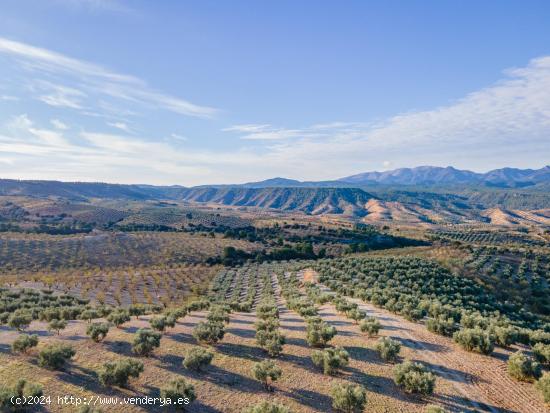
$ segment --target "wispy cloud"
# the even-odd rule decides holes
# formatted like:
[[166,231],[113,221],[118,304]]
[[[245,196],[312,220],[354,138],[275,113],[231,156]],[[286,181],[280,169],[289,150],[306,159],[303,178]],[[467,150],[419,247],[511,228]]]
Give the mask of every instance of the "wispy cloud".
[[[327,121],[301,127],[255,123],[234,125],[224,128],[225,135],[236,144],[217,147],[193,141],[192,129],[186,130],[184,138],[189,137],[189,144],[181,145],[181,135],[164,131],[155,135],[147,136],[136,130],[130,137],[121,125],[108,133],[96,125],[67,129],[48,121],[42,123],[26,114],[15,116],[0,126],[0,172],[4,177],[156,183],[161,184],[196,184],[241,182],[279,176],[310,180],[335,178],[374,169],[383,169],[421,164],[450,165],[477,170],[486,170],[506,165],[521,167],[543,166],[550,157],[550,56],[532,60],[526,67],[506,71],[501,81],[431,110],[403,113],[378,121],[336,122]],[[73,86],[87,94],[79,104],[87,107],[89,91]],[[129,122],[121,120],[110,122],[133,126],[133,118]]]
[[70,127],[63,122],[57,119],[53,119],[49,121],[55,128],[61,130],[66,130]]
[[108,122],[107,124],[110,126],[126,132],[131,133],[132,132],[130,128],[126,123],[122,122]]
[[[65,80],[69,77],[76,83],[78,87],[72,87],[65,85],[56,85],[67,90],[57,90],[57,93],[40,96],[38,98],[48,104],[69,107],[76,109],[81,107],[75,99],[75,91],[92,93],[100,98],[106,96],[146,106],[150,108],[157,108],[188,116],[206,118],[214,116],[218,110],[213,108],[192,103],[186,100],[163,93],[149,87],[146,82],[134,76],[119,73],[107,69],[99,65],[70,57],[53,51],[0,37],[0,54],[11,56],[23,67],[40,74],[58,75]],[[41,81],[43,85],[47,81]]]
[[107,12],[128,13],[132,13],[135,11],[129,7],[121,2],[116,0],[52,0],[53,4],[58,4],[62,6],[68,7],[75,10],[84,10],[92,12]]

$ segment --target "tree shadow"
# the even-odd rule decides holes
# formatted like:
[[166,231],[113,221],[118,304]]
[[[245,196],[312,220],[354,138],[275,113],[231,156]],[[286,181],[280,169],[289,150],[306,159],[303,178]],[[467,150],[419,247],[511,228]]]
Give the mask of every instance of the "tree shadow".
[[11,352],[11,346],[7,344],[0,344],[0,352],[6,354],[10,354]]
[[491,413],[497,411],[501,413],[518,413],[515,411],[477,401],[472,400],[464,397],[446,394],[438,394],[430,397],[430,400],[440,405],[448,411],[457,411],[465,413],[474,413],[487,412]]
[[183,369],[182,362],[183,364],[184,357],[172,354],[165,354],[157,358],[161,363],[160,367],[174,373],[181,373]]
[[226,370],[214,365],[210,365],[203,372],[185,371],[185,375],[196,379],[208,381],[218,385],[237,389],[244,392],[255,393],[263,391],[263,386],[259,381],[251,379],[251,378],[235,372]]
[[247,339],[255,338],[255,331],[253,330],[238,328],[229,328],[226,330],[228,334],[229,333],[242,338],[249,338]]
[[419,350],[426,350],[439,353],[448,352],[449,350],[447,347],[439,344],[405,338],[398,337],[392,336],[391,338],[400,342],[403,346],[414,349]]
[[231,323],[242,324],[253,324],[253,321],[238,319],[231,319]]
[[289,391],[279,391],[287,397],[292,399],[301,404],[308,407],[312,408],[316,411],[321,412],[332,412],[332,400],[330,396],[309,390],[305,389],[293,388]]
[[422,364],[431,370],[436,374],[448,380],[452,381],[465,382],[486,383],[488,381],[476,375],[470,373],[455,369],[439,364],[428,362],[423,360],[419,360],[413,359],[413,361],[418,362]]
[[250,346],[242,344],[226,343],[225,342],[216,346],[216,350],[224,355],[241,358],[249,360],[258,361],[263,358],[265,354],[262,349],[254,346]]
[[129,326],[125,327],[123,327],[120,329],[126,332],[131,334],[135,334],[140,328],[144,328],[143,327]]
[[107,350],[117,354],[123,354],[121,355],[131,356],[133,355],[132,348],[131,344],[125,341],[120,341],[114,340],[116,341],[104,341],[103,344],[104,346]]
[[197,343],[195,339],[191,334],[183,333],[173,333],[175,334],[171,334],[167,335],[167,337],[177,342],[189,344],[195,344]]
[[367,347],[353,346],[344,346],[344,348],[349,354],[351,359],[353,359],[368,362],[372,364],[377,364],[381,365],[385,363],[383,361],[380,357],[377,351]]

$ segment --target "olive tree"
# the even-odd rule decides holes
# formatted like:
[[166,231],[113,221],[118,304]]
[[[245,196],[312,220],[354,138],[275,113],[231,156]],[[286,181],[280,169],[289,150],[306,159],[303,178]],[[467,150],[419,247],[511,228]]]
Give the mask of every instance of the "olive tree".
[[253,376],[263,384],[264,388],[268,391],[272,391],[271,383],[279,379],[282,375],[282,371],[273,361],[269,360],[265,360],[254,364],[252,371]]
[[348,413],[362,412],[367,401],[366,391],[363,386],[349,383],[340,383],[334,385],[331,390],[332,405],[335,410]]

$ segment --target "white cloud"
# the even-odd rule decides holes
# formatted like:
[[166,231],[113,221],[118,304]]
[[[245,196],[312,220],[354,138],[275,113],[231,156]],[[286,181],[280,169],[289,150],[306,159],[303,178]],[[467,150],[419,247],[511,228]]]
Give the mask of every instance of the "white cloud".
[[40,88],[47,91],[48,93],[37,97],[37,99],[49,105],[56,107],[62,107],[74,109],[82,109],[83,107],[81,103],[82,99],[86,97],[86,94],[80,90],[73,88],[56,84],[49,82],[41,81],[40,84]]
[[179,134],[172,133],[170,136],[174,139],[180,141],[185,142],[189,140],[188,138]]
[[107,124],[110,126],[126,132],[131,133],[131,131],[129,127],[126,123],[122,122],[108,122]]
[[[206,118],[214,116],[218,110],[213,108],[194,104],[188,101],[162,93],[151,88],[142,80],[133,76],[115,72],[98,65],[69,57],[56,52],[0,37],[0,53],[12,57],[25,68],[40,74],[48,73],[52,75],[59,75],[65,82],[69,77],[78,84],[79,93],[84,89],[99,96],[107,96],[143,105],[150,108],[157,108],[188,116]],[[77,109],[81,106],[73,99],[75,95],[66,90],[65,93],[46,95],[40,97],[45,103]],[[78,90],[72,87],[73,91]]]
[[69,126],[57,119],[51,119],[50,122],[55,128],[61,130],[65,130],[69,129]]
[[478,170],[486,170],[501,166],[534,167],[545,165],[550,157],[550,80],[550,56],[533,60],[527,67],[506,71],[506,77],[493,85],[470,94],[454,102],[429,110],[400,114],[378,122],[325,122],[299,128],[258,124],[233,125],[224,129],[231,136],[243,138],[233,147],[197,149],[197,145],[180,145],[181,135],[174,134],[165,139],[154,136],[124,136],[97,130],[74,131],[57,128],[51,130],[25,114],[11,118],[0,130],[0,158],[14,161],[0,165],[0,175],[7,177],[168,184],[196,184],[242,182],[280,176],[309,180],[332,179],[368,170],[424,164],[447,165]]
[[0,101],[17,101],[20,99],[16,96],[8,95],[0,95]]

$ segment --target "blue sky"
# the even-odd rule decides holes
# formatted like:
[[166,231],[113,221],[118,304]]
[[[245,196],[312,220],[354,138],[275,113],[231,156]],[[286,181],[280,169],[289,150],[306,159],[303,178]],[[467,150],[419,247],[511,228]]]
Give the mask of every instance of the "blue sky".
[[279,1],[273,2],[239,1],[4,0],[0,17],[0,177],[188,185],[253,181],[278,176],[307,180],[332,179],[361,172],[431,164],[482,171],[505,166],[537,168],[550,163],[550,5],[547,1]]

